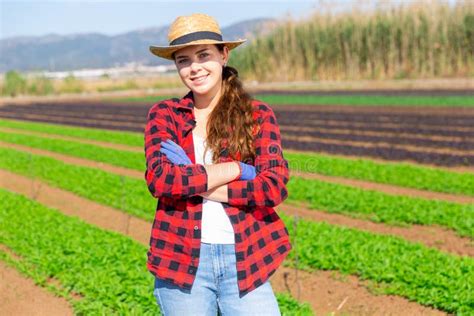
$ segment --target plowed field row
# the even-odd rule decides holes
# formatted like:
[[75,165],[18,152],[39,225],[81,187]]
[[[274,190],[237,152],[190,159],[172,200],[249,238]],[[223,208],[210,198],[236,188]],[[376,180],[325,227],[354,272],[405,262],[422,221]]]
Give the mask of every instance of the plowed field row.
[[[283,144],[285,148],[295,150],[355,156],[364,156],[389,160],[398,160],[445,166],[474,166],[474,157],[470,151],[474,149],[474,108],[448,108],[411,107],[311,106],[304,105],[294,106],[275,105],[273,109],[281,126]],[[7,104],[0,109],[0,117],[75,125],[89,127],[96,127],[108,129],[143,132],[146,116],[151,104],[129,103],[106,103],[97,101],[56,103]],[[315,140],[301,141],[311,137]],[[384,142],[384,146],[377,145]],[[301,128],[296,130],[295,125]],[[371,145],[360,145],[366,143]]]

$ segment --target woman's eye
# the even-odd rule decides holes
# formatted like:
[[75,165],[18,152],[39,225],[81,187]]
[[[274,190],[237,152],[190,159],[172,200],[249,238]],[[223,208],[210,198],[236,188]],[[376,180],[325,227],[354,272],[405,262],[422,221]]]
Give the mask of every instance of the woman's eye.
[[187,61],[184,59],[180,59],[178,62],[178,64],[183,64]]
[[209,56],[209,54],[207,53],[201,53],[200,56],[202,58]]

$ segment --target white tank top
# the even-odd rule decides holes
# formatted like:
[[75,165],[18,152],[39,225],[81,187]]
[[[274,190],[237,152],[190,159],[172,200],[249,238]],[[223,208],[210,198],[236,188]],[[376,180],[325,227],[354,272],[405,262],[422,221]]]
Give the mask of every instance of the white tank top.
[[[224,208],[221,203],[203,198],[202,217],[202,226],[201,241],[206,243],[221,244],[234,244],[235,242],[234,231],[229,218],[226,213]],[[193,134],[194,147],[196,160],[196,163],[209,165],[212,164],[212,152],[210,148],[207,149],[205,158],[204,154],[206,143],[205,139],[197,135]]]

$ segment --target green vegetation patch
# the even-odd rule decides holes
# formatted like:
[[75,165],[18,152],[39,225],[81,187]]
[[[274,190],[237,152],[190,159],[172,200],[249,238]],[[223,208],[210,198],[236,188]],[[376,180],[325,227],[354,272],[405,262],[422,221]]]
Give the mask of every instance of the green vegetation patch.
[[[334,105],[357,106],[402,106],[411,107],[422,106],[445,107],[470,107],[474,106],[474,97],[470,96],[378,96],[368,95],[336,96],[329,95],[329,96],[294,94],[288,95],[278,94],[255,94],[254,98],[272,105]],[[171,96],[147,96],[145,97],[128,97],[112,99],[107,99],[107,101],[123,102],[127,103],[157,103],[162,100],[172,98]]]
[[156,200],[149,193],[145,180],[134,179],[106,172],[98,169],[73,165],[62,162],[51,158],[10,149],[0,148],[0,168],[29,177],[37,178],[42,180],[53,186],[66,190],[93,201],[119,209],[143,219],[148,220],[153,220],[156,206]]
[[407,107],[420,106],[449,107],[470,107],[474,106],[474,97],[470,96],[397,96],[361,96],[357,95],[349,96],[325,96],[303,95],[276,95],[266,94],[264,95],[257,95],[256,98],[268,103],[278,105],[290,105],[294,104],[301,105],[337,105],[360,106],[409,106]]
[[2,133],[0,130],[0,141],[27,146],[63,154],[106,163],[117,166],[141,171],[146,169],[146,166],[144,153],[132,152],[119,150],[88,144],[66,140],[54,139],[30,135],[7,133]]
[[383,163],[361,158],[356,160],[329,156],[321,154],[285,153],[285,158],[289,160],[290,170],[322,174],[330,176],[334,176],[357,179],[380,183],[388,184],[437,192],[474,196],[474,174],[466,173],[463,174],[430,167],[419,166],[406,163]]
[[298,256],[298,269],[313,270],[337,270],[345,274],[359,275],[362,279],[370,281],[372,290],[381,293],[399,295],[422,304],[460,315],[474,315],[474,292],[472,288],[474,281],[474,259],[469,257],[459,257],[446,254],[419,244],[409,242],[401,238],[371,233],[327,224],[323,222],[319,223],[302,220],[297,220],[296,229],[293,217],[281,215],[288,228],[293,242],[297,245],[290,253],[288,258],[294,267]]
[[142,133],[122,132],[91,128],[75,127],[64,125],[44,123],[30,122],[12,120],[0,119],[0,127],[5,127],[50,134],[74,137],[85,139],[93,140],[139,147],[144,147],[144,136]]
[[455,230],[459,235],[464,236],[474,237],[474,204],[467,205],[443,201],[433,200],[386,194],[378,191],[366,190],[354,187],[320,181],[315,179],[306,179],[294,176],[290,180],[287,185],[289,193],[288,201],[299,201],[308,202],[310,208],[322,210],[327,212],[344,214],[352,217],[366,219],[376,222],[382,222],[394,225],[414,224],[429,225],[440,225]]
[[[147,248],[130,238],[114,232],[105,231],[74,217],[68,217],[54,209],[48,208],[23,196],[0,189],[0,199],[2,203],[2,212],[0,212],[0,243],[7,246],[16,254],[23,258],[18,262],[0,250],[0,258],[13,265],[40,285],[45,287],[47,279],[54,276],[67,291],[62,294],[71,301],[76,315],[159,315],[159,309],[153,296],[153,276],[146,270],[146,254]],[[286,294],[276,294],[283,315],[313,315],[308,304],[301,304]],[[71,291],[83,296],[78,300],[71,299]]]

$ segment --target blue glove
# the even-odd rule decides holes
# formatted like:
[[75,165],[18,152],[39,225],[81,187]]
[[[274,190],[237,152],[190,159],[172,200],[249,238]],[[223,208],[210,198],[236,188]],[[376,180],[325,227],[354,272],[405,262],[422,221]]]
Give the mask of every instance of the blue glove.
[[255,178],[256,174],[256,170],[254,166],[247,164],[243,163],[239,161],[239,162],[241,169],[241,175],[239,179],[240,180],[252,180]]
[[188,156],[186,154],[183,148],[169,139],[161,143],[161,144],[160,152],[164,154],[165,154],[170,161],[175,164],[182,164],[186,165],[192,163]]

